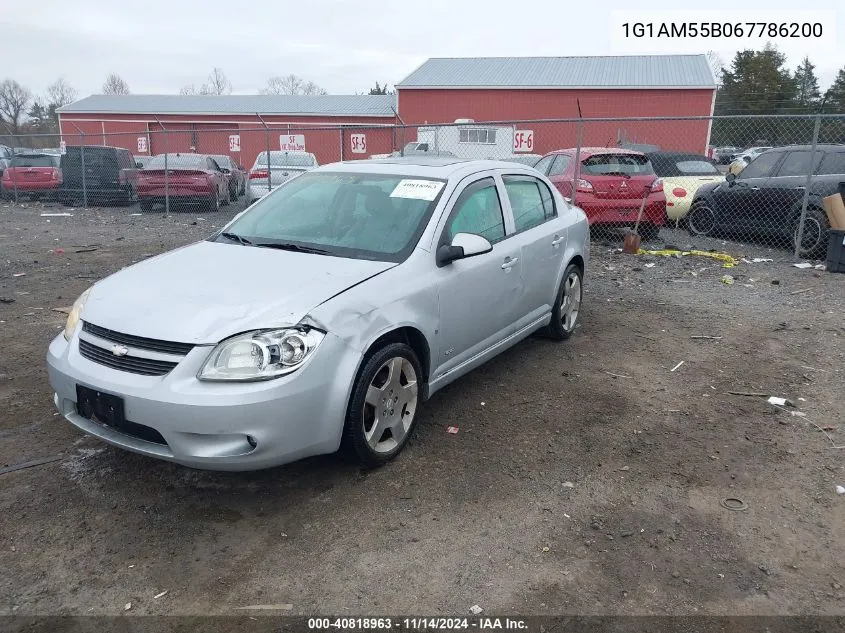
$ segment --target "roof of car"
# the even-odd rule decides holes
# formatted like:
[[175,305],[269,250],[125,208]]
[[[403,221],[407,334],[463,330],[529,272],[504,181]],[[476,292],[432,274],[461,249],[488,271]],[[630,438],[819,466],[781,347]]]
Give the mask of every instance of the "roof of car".
[[[580,150],[580,156],[587,157],[596,154],[623,154],[644,155],[644,153],[639,151],[625,148],[611,147],[582,147]],[[567,148],[553,151],[549,154],[574,154],[576,152],[576,148]]]
[[[766,151],[792,151],[797,150],[808,151],[812,151],[813,147],[812,145],[788,145],[786,146],[769,147],[771,148]],[[826,151],[837,150],[835,151],[845,150],[845,144],[824,144],[820,143],[815,146],[818,151]],[[765,146],[757,146],[760,147],[767,147]]]
[[706,156],[692,152],[661,151],[657,151],[653,152],[647,152],[644,154],[648,157],[660,157],[670,159],[674,158],[691,159],[697,159],[706,161],[708,160]]
[[380,159],[361,160],[333,163],[319,167],[316,171],[340,171],[358,173],[371,173],[390,174],[440,179],[446,179],[467,174],[494,169],[531,169],[511,162],[495,160],[473,160],[449,157],[437,157],[413,156],[411,157],[395,157]]

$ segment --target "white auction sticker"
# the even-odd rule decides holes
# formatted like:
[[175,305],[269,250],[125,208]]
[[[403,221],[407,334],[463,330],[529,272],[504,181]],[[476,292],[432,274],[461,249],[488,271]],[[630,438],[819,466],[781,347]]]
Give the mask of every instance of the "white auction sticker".
[[444,184],[443,182],[424,180],[403,179],[398,183],[396,187],[390,195],[390,197],[400,198],[417,199],[431,201],[435,199]]

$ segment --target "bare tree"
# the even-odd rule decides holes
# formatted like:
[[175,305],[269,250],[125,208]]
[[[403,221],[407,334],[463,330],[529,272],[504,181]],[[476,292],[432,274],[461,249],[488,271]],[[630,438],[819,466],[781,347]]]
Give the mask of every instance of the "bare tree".
[[716,82],[717,87],[720,87],[722,83],[722,75],[724,63],[720,55],[716,52],[711,50],[706,53],[706,57]]
[[262,89],[259,93],[267,95],[324,95],[328,92],[321,88],[311,81],[307,81],[293,74],[284,77],[278,76],[272,77],[268,79],[266,88]]
[[179,95],[196,95],[200,93],[194,84],[188,84],[179,89]]
[[204,84],[200,94],[217,95],[224,95],[231,94],[232,90],[232,85],[222,69],[215,67],[208,77],[208,83]]
[[78,95],[77,91],[61,76],[47,88],[47,100],[48,104],[57,108],[71,103],[77,99]]
[[14,80],[6,79],[0,85],[0,118],[5,124],[11,134],[17,134],[22,123],[22,119],[32,98],[32,93],[26,88]]
[[112,95],[126,95],[131,93],[128,85],[117,73],[110,73],[107,77],[102,87],[103,94]]

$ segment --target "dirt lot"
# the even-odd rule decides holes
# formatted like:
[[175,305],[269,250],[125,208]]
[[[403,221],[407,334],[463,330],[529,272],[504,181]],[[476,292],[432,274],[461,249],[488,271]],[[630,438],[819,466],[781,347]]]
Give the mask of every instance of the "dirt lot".
[[[73,210],[73,217],[41,217],[66,210],[5,205],[0,214],[0,468],[51,456],[54,462],[0,475],[0,614],[121,614],[128,602],[134,614],[224,614],[246,605],[289,604],[294,614],[466,613],[473,604],[497,614],[843,614],[845,610],[845,500],[834,488],[845,483],[845,437],[845,276],[793,268],[788,252],[698,240],[696,246],[777,260],[727,269],[709,258],[630,257],[613,251],[618,242],[594,243],[582,327],[568,344],[533,338],[439,393],[423,409],[416,435],[400,459],[382,469],[365,473],[331,455],[258,473],[222,474],[196,471],[120,451],[83,435],[54,413],[43,362],[48,342],[62,328],[65,316],[51,309],[68,305],[93,281],[152,254],[201,238],[233,214],[131,215],[133,209]],[[756,397],[730,395],[729,390],[788,396],[805,416],[793,416]],[[740,497],[748,510],[732,511],[719,506],[724,497]],[[684,247],[691,238],[665,231],[664,238]],[[736,278],[733,286],[719,282],[726,272]],[[826,436],[810,423],[835,427]]]

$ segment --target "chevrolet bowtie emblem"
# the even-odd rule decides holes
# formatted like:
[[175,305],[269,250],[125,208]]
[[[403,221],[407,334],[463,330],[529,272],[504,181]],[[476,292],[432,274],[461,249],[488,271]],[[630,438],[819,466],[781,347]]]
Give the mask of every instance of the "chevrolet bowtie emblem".
[[126,346],[116,344],[112,346],[111,351],[113,355],[120,357],[124,356],[128,354],[129,350]]

